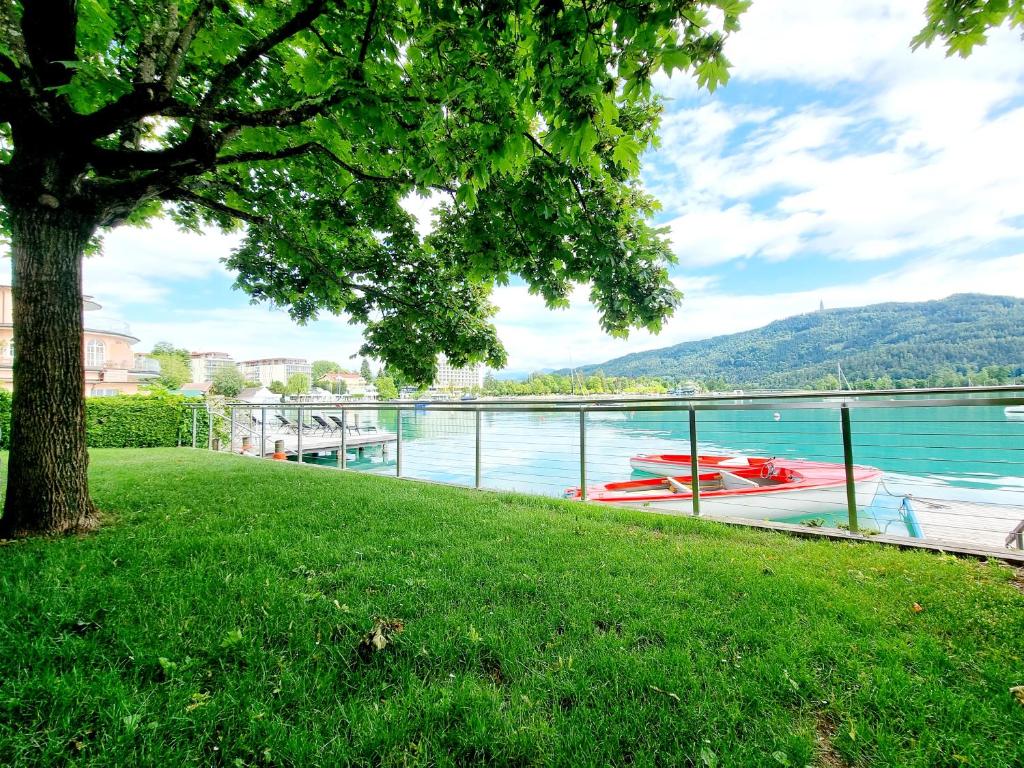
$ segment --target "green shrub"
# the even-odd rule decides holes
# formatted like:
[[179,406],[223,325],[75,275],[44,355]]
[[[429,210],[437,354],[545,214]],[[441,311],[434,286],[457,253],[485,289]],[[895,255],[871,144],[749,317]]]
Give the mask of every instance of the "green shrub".
[[6,449],[10,448],[9,439],[11,412],[11,404],[12,396],[10,391],[0,390],[0,449]]
[[[201,398],[187,398],[179,395],[161,394],[147,394],[92,398],[86,401],[87,440],[90,447],[100,448],[131,447],[171,447],[191,444],[192,411],[185,404],[202,402]],[[0,449],[10,449],[11,392],[0,391]],[[206,445],[207,421],[204,414],[198,421],[198,441],[200,445]]]
[[[191,410],[185,406],[189,402],[201,402],[200,399],[168,394],[151,394],[147,395],[129,395],[88,399],[86,415],[88,443],[90,447],[172,447],[191,443]],[[206,442],[206,419],[199,419],[200,443]]]

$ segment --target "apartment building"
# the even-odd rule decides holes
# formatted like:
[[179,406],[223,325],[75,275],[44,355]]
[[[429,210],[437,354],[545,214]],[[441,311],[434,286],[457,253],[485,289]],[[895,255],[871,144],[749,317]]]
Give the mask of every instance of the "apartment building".
[[238,363],[238,367],[248,381],[257,381],[263,386],[269,386],[275,381],[286,383],[289,377],[295,374],[303,374],[311,377],[311,365],[306,359],[278,357],[262,359],[242,361]]
[[482,363],[471,366],[459,368],[450,365],[444,355],[439,355],[437,373],[432,388],[439,390],[455,390],[464,391],[483,387],[486,368]]
[[236,363],[227,352],[192,352],[191,357],[191,381],[197,383],[205,383],[212,382],[214,374],[221,368],[236,368]]

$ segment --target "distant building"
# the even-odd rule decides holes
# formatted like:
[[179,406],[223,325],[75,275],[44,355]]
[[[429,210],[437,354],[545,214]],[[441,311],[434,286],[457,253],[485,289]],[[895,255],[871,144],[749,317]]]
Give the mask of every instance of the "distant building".
[[[89,296],[84,296],[83,301],[84,318],[83,353],[85,368],[85,396],[98,396],[138,393],[139,384],[160,374],[158,361],[132,352],[132,346],[139,340],[131,334],[129,326],[124,322],[90,314],[102,307]],[[13,384],[13,363],[16,352],[16,341],[13,337],[13,300],[11,286],[0,285],[0,388],[10,390]]]
[[306,359],[279,357],[244,361],[238,362],[238,367],[248,381],[257,381],[264,386],[269,386],[276,381],[283,383],[287,383],[289,377],[295,374],[303,374],[311,377],[312,366]]
[[482,363],[471,366],[459,368],[449,364],[445,356],[441,355],[438,360],[438,368],[432,388],[442,390],[466,390],[483,387],[486,368]]
[[212,382],[216,371],[222,368],[237,368],[236,364],[229,354],[221,352],[192,352],[191,357],[191,373],[193,382]]
[[366,395],[368,383],[359,373],[344,371],[340,372],[332,372],[325,375],[322,380],[334,384],[338,382],[344,382],[346,386],[346,393],[353,395]]

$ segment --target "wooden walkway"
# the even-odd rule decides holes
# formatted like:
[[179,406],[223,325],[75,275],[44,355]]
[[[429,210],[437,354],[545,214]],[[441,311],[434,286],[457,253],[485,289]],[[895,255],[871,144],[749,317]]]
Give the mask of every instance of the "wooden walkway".
[[[360,456],[366,448],[380,448],[386,457],[389,446],[397,442],[397,437],[394,433],[370,431],[346,435],[344,443],[347,450],[355,450]],[[341,433],[304,432],[302,436],[302,455],[317,453],[329,453],[339,451],[342,445]],[[268,432],[262,452],[262,456],[272,456],[275,451],[275,441],[282,441],[285,455],[296,455],[298,451],[298,435],[288,432]],[[250,452],[260,456],[258,446],[261,437],[257,434],[250,437]],[[232,451],[239,453],[242,449],[241,436],[236,436]]]
[[913,515],[921,529],[920,533],[925,540],[976,545],[989,549],[1007,548],[1007,539],[1024,518],[1024,507],[912,496],[908,498]]

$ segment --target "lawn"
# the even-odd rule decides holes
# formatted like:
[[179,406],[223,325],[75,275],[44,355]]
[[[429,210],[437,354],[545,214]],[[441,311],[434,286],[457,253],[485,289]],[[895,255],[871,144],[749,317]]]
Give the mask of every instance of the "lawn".
[[1024,597],[1021,578],[1006,566],[870,545],[810,541],[703,521],[663,517],[511,494],[479,492],[180,449],[94,450],[91,480],[105,526],[91,537],[11,542],[0,547],[0,764],[191,765],[586,765],[805,766],[1022,765],[1024,708],[1008,690],[1024,683]]

